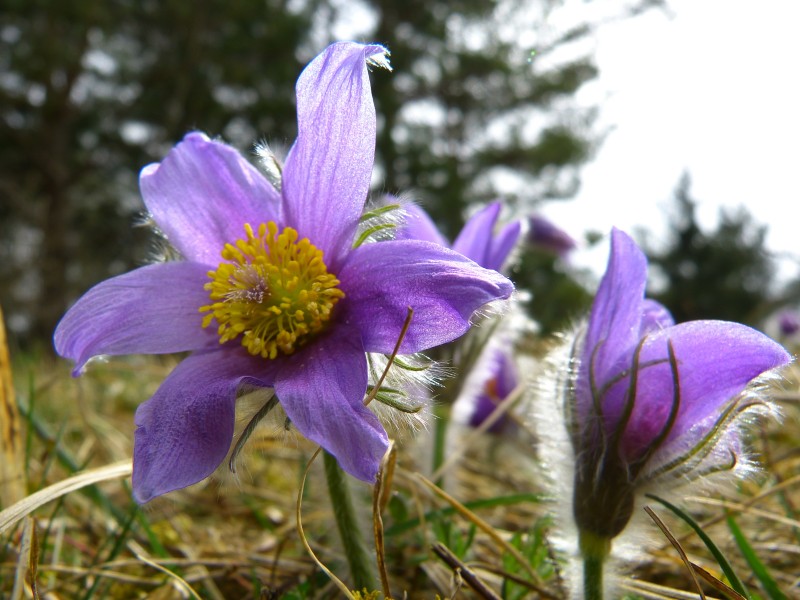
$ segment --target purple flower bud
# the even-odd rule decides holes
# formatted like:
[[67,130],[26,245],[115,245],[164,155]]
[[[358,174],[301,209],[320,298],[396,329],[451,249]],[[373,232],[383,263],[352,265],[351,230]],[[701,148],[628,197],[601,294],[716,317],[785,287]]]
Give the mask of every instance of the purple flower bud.
[[721,430],[730,426],[736,415],[758,402],[739,395],[754,378],[789,362],[790,356],[781,346],[764,335],[741,324],[719,321],[697,321],[674,325],[665,308],[644,298],[647,262],[643,254],[630,237],[618,230],[613,230],[610,262],[592,307],[589,320],[578,347],[570,427],[576,458],[575,516],[579,526],[613,538],[624,528],[633,506],[632,495],[642,482],[674,472],[690,478],[716,466],[710,463],[734,461],[735,451],[718,447]]
[[532,245],[561,256],[565,255],[574,249],[577,244],[573,238],[546,218],[539,215],[534,215],[528,218],[529,227],[527,238],[528,243]]
[[781,312],[778,318],[779,327],[782,335],[788,337],[795,335],[800,329],[800,315],[796,311],[787,309]]
[[[611,548],[611,540],[623,531],[631,519],[643,488],[666,482],[671,490],[693,479],[726,471],[742,476],[750,465],[741,434],[746,421],[741,414],[769,411],[770,401],[751,383],[792,360],[783,347],[758,331],[737,323],[718,321],[695,321],[675,325],[665,307],[644,298],[647,270],[646,258],[629,236],[614,228],[608,265],[586,323],[572,342],[567,364],[560,375],[558,404],[566,426],[565,440],[568,449],[544,450],[555,463],[558,451],[572,456],[565,462],[574,466],[571,489],[567,492],[572,503],[571,521],[577,529],[585,565],[594,564]],[[551,432],[541,429],[543,439],[553,439]]]

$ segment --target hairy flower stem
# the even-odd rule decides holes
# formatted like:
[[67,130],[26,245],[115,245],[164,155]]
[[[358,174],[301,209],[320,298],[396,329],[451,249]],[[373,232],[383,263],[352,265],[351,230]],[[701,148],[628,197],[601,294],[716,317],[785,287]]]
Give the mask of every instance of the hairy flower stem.
[[579,533],[579,543],[581,554],[583,558],[583,578],[584,600],[603,600],[604,592],[603,576],[605,559],[609,555],[611,546],[611,539],[599,536],[584,530]]
[[324,451],[324,466],[332,507],[346,556],[349,564],[353,582],[353,589],[360,590],[377,590],[378,580],[375,565],[365,542],[358,520],[346,474],[340,467],[336,458]]

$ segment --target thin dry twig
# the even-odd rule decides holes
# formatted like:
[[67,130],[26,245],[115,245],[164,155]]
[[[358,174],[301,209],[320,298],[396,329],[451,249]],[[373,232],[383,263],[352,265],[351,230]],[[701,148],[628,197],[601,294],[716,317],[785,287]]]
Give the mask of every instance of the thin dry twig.
[[648,505],[643,508],[677,551],[686,568],[690,575],[695,587],[698,591],[699,595],[702,600],[706,599],[705,595],[694,571],[693,566],[686,553],[680,544],[660,518]]
[[[763,499],[782,491],[800,484],[800,473],[771,487],[754,496],[745,502],[740,504],[741,509],[736,509],[738,512],[749,509]],[[726,518],[727,514],[724,511],[719,514],[704,521],[700,524],[701,528],[706,529],[711,526],[722,521]],[[693,535],[693,531],[689,531],[682,535],[680,539],[685,540]],[[695,496],[690,496],[685,499],[691,501],[701,498],[701,501],[708,499]]]
[[185,581],[182,577],[170,570],[156,563],[143,555],[142,553],[136,552],[135,555],[140,561],[157,570],[164,573],[184,590],[197,600],[203,600],[186,580]]
[[706,581],[710,585],[727,596],[729,598],[733,600],[747,600],[746,598],[701,567],[697,564],[691,563],[694,572]]
[[[501,537],[493,527],[474,513],[461,503],[436,485],[421,474],[417,473],[415,478],[419,481],[426,487],[448,503],[459,513],[487,534],[490,538],[507,552],[513,556],[516,561],[520,564],[537,583],[541,585],[543,583],[538,575],[525,558],[518,550]],[[555,596],[549,596],[555,600]]]
[[26,518],[24,526],[21,541],[19,554],[15,571],[14,583],[10,599],[13,600],[19,600],[23,597],[26,578],[27,574],[30,579],[30,587],[34,600],[38,600],[39,596],[36,584],[36,570],[38,563],[38,541],[36,535],[36,527],[33,518]]
[[[688,592],[665,586],[627,577],[622,579],[620,587],[637,595],[648,600],[697,600],[697,596],[696,592]],[[721,599],[709,596],[705,596],[707,600],[721,600]]]
[[315,554],[309,544],[304,532],[302,524],[302,501],[304,490],[306,480],[312,464],[323,449],[319,446],[308,462],[301,480],[296,503],[296,510],[297,530],[302,544],[309,555],[320,568],[349,600],[355,600],[355,598],[346,585],[327,568]]
[[752,507],[751,503],[741,503],[728,500],[708,497],[695,496],[685,497],[685,501],[722,508],[728,513],[727,511],[734,511],[759,517],[773,521],[793,528],[800,529],[800,521],[793,519],[774,513]]
[[367,406],[372,402],[379,391],[388,373],[390,368],[399,352],[401,344],[406,335],[414,313],[413,309],[409,306],[407,310],[407,315],[393,350],[381,375],[381,376],[374,386],[372,391],[364,401],[364,405]]
[[432,551],[456,573],[460,576],[462,580],[482,598],[490,600],[501,600],[501,597],[490,588],[474,573],[448,548],[443,544],[438,542],[431,547]]

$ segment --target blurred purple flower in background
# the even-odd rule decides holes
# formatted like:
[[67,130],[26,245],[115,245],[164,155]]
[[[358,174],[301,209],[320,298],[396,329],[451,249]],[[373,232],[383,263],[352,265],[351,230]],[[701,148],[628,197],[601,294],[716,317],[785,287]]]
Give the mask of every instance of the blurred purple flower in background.
[[376,134],[375,112],[366,65],[388,66],[383,46],[339,43],[330,46],[307,66],[297,82],[298,136],[285,162],[279,191],[232,148],[198,133],[190,134],[159,163],[142,169],[140,184],[144,202],[161,231],[185,260],[150,265],[100,283],[89,291],[66,313],[53,336],[58,353],[75,361],[77,375],[91,357],[102,354],[191,352],[136,412],[133,490],[139,503],[206,478],[224,460],[232,441],[237,390],[243,385],[273,388],[287,416],[300,432],[335,456],[344,470],[365,481],[373,481],[389,440],[383,427],[364,401],[368,380],[366,352],[391,354],[411,306],[415,314],[399,351],[411,354],[452,340],[468,330],[473,312],[488,302],[509,297],[514,287],[505,277],[437,244],[410,239],[353,245],[372,175]]
[[[519,383],[519,374],[512,355],[514,351],[513,344],[510,340],[503,339],[503,343],[489,343],[476,362],[471,373],[467,377],[461,392],[453,405],[453,418],[455,422],[474,428],[480,427],[498,408],[501,403],[512,393]],[[486,431],[496,434],[502,434],[514,431],[517,426],[516,422],[507,414],[503,414]]]
[[778,315],[778,324],[782,335],[786,337],[790,337],[796,334],[800,329],[800,315],[797,311],[789,309],[785,309]]
[[[669,481],[672,489],[695,478],[726,471],[745,474],[751,466],[743,449],[741,414],[770,408],[768,400],[747,386],[756,378],[791,361],[784,348],[763,334],[741,324],[719,321],[696,321],[675,325],[668,311],[658,303],[644,299],[647,270],[646,257],[628,235],[616,229],[612,231],[609,262],[592,307],[588,322],[572,346],[567,378],[559,392],[574,463],[571,518],[577,530],[587,578],[591,575],[587,564],[601,565],[611,546],[611,540],[624,530],[633,514],[636,498],[648,484]],[[595,580],[587,589],[587,597],[600,597],[596,593],[599,581]]]
[[540,215],[534,215],[528,218],[528,230],[526,238],[527,243],[558,255],[563,256],[576,248],[577,244],[573,238],[546,218]]
[[[505,315],[496,326],[500,329],[482,343],[483,350],[479,353],[464,375],[464,383],[453,405],[453,421],[458,425],[476,428],[486,421],[517,386],[519,379],[513,357],[515,340],[522,331],[528,327],[528,320],[512,310],[512,316]],[[514,221],[502,227],[495,233],[502,206],[501,202],[492,202],[474,214],[466,223],[451,247],[486,268],[500,269],[507,261],[519,239],[522,226],[521,221]],[[446,247],[450,244],[440,232],[426,211],[417,205],[411,203],[403,206],[405,219],[396,232],[396,239],[410,239],[427,240]],[[492,433],[499,434],[513,431],[517,426],[512,417],[504,413],[487,430]],[[511,326],[516,327],[517,332],[508,331]]]
[[[500,270],[516,244],[521,230],[521,223],[517,220],[504,226],[495,234],[495,230],[502,205],[498,202],[492,202],[473,215],[466,223],[452,245],[452,249],[473,260],[480,265],[488,269]],[[432,221],[426,211],[414,204],[403,206],[406,213],[405,223],[396,231],[396,239],[410,239],[431,241],[446,247],[451,246]]]

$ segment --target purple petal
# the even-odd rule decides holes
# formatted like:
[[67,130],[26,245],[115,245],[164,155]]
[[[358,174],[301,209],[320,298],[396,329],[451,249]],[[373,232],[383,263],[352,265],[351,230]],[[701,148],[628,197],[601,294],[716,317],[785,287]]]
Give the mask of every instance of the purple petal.
[[[482,388],[470,390],[460,396],[455,403],[466,402],[471,405],[472,413],[469,418],[469,426],[478,427],[495,411],[500,403],[507,398],[516,386],[519,380],[515,364],[506,350],[499,348],[490,348],[479,360],[475,367],[476,370],[485,369],[485,376],[481,380]],[[513,421],[504,415],[490,427],[489,431],[493,433],[502,433]]]
[[591,391],[592,377],[598,389],[623,369],[627,368],[636,345],[640,338],[640,328],[644,313],[643,303],[647,272],[647,263],[644,255],[632,239],[625,233],[615,228],[612,232],[610,256],[606,272],[602,279],[591,310],[581,358],[579,377],[577,384],[578,414],[582,418],[586,417],[591,405]]
[[320,445],[337,459],[342,469],[357,478],[370,483],[374,482],[381,461],[388,447],[388,436],[375,415],[363,404],[367,383],[367,367],[365,354],[357,331],[347,326],[339,326],[323,337],[315,339],[309,346],[282,361],[281,368],[276,372],[275,391],[286,414],[304,436]]
[[[758,331],[737,323],[718,321],[692,321],[675,326],[653,334],[647,338],[640,356],[640,364],[668,359],[667,340],[672,342],[678,364],[678,378],[680,385],[680,405],[677,419],[664,443],[668,444],[691,431],[697,440],[707,431],[698,431],[695,426],[701,422],[712,423],[717,419],[712,418],[752,380],[765,372],[788,363],[792,359],[783,347]],[[640,370],[635,405],[623,439],[622,451],[627,457],[635,457],[649,445],[665,424],[672,406],[674,390],[673,378],[668,361]]]
[[336,266],[342,254],[349,249],[369,188],[373,166],[376,137],[376,119],[367,70],[367,59],[387,53],[383,47],[375,45],[366,46],[353,43],[338,43],[330,46],[310,63],[301,74],[296,87],[298,111],[298,137],[287,158],[283,173],[283,193],[286,222],[323,251],[328,265]]
[[507,398],[519,383],[519,378],[516,367],[511,355],[506,351],[496,350],[496,371],[497,393],[500,398]]
[[494,228],[501,209],[501,202],[492,202],[471,217],[464,226],[452,246],[454,250],[473,260],[480,265],[489,268],[487,264],[490,259],[490,251]]
[[488,269],[500,270],[516,244],[521,231],[521,224],[518,220],[506,225],[492,241],[486,261],[486,263],[481,265]]
[[259,372],[260,361],[248,355],[242,349],[228,349],[194,354],[180,363],[165,380],[152,398],[138,407],[135,417],[136,426],[133,465],[133,490],[135,499],[142,504],[162,494],[191,485],[209,476],[224,459],[230,447],[234,429],[236,393],[238,386],[245,380],[254,385],[263,385],[267,383],[248,376]]
[[425,210],[414,204],[408,204],[402,208],[406,214],[406,218],[404,224],[398,227],[396,232],[395,239],[400,240],[414,240],[427,241],[438,244],[442,246],[449,247],[449,243],[442,235]]
[[653,332],[668,328],[674,325],[674,320],[668,309],[660,303],[651,299],[645,298],[642,305],[643,315],[640,330],[640,336]]
[[367,352],[390,353],[398,340],[410,306],[414,309],[413,319],[401,347],[401,353],[418,352],[453,340],[467,331],[473,313],[488,302],[509,297],[513,290],[513,283],[495,271],[484,269],[460,254],[429,242],[404,240],[365,244],[354,250],[338,275],[345,297],[340,304],[345,314],[341,317],[359,329]]
[[140,174],[140,188],[146,205],[158,225],[178,251],[187,259],[209,265],[216,265],[221,261],[220,253],[224,245],[245,237],[244,224],[249,222],[255,229],[261,223],[269,220],[280,221],[280,196],[267,180],[234,149],[228,145],[210,140],[203,134],[193,132],[174,148],[162,162],[145,167]]
[[90,358],[97,355],[149,354],[170,353],[212,347],[219,343],[214,329],[203,329],[199,308],[209,302],[208,292],[203,289],[209,267],[193,262],[170,262],[146,266],[102,282],[85,293],[65,315],[57,326],[54,336],[55,349],[60,355],[75,361],[73,373],[77,375]]

